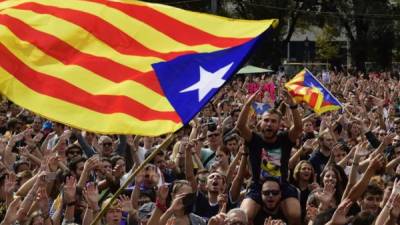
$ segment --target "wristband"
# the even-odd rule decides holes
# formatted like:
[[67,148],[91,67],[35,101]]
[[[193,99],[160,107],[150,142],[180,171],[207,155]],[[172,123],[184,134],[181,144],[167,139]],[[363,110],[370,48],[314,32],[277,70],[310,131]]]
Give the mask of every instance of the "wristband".
[[167,209],[166,205],[161,203],[159,199],[157,199],[156,202],[156,207],[162,211],[164,212],[168,210]]
[[292,109],[297,109],[298,108],[298,104],[293,104],[295,105],[290,105],[289,108]]

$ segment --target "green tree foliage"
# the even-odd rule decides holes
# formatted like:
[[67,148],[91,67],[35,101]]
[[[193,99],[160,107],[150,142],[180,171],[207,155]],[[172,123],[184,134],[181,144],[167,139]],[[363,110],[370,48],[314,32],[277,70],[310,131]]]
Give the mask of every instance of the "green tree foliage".
[[339,47],[337,43],[335,41],[335,37],[339,36],[339,32],[333,27],[328,25],[325,25],[323,29],[321,34],[317,36],[316,43],[317,52],[317,56],[322,60],[327,62],[338,56],[339,51]]

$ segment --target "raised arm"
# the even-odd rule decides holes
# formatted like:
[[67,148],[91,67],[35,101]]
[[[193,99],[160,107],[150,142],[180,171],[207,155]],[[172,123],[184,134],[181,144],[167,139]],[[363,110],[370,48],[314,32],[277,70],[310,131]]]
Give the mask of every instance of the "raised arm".
[[371,178],[371,177],[375,175],[376,171],[383,167],[385,161],[384,158],[383,154],[379,153],[377,153],[372,160],[369,165],[366,171],[359,182],[354,186],[353,186],[349,192],[348,198],[352,200],[352,201],[356,201],[359,199],[366,189]]
[[236,129],[240,132],[240,135],[246,140],[244,141],[250,142],[252,138],[252,133],[250,129],[247,124],[250,112],[251,106],[254,101],[256,97],[260,92],[260,90],[259,90],[256,92],[248,98],[245,104],[243,105],[242,110],[239,115],[238,120],[236,125]]
[[289,133],[289,137],[292,143],[296,143],[297,140],[300,135],[301,135],[303,127],[302,119],[297,109],[298,106],[294,100],[290,95],[287,90],[283,90],[284,95],[285,99],[285,103],[288,104],[291,111],[293,122],[293,126],[290,128]]
[[240,196],[241,186],[243,182],[244,178],[244,174],[246,169],[247,163],[247,159],[248,153],[243,150],[238,153],[242,155],[241,158],[239,169],[238,173],[236,175],[233,179],[233,181],[229,191],[232,202],[236,202],[238,201]]
[[192,152],[191,150],[193,146],[194,145],[189,145],[186,140],[182,140],[181,143],[180,148],[183,148],[185,160],[185,171],[186,179],[190,182],[194,192],[198,191],[197,190],[197,182],[195,178],[194,171],[192,156]]

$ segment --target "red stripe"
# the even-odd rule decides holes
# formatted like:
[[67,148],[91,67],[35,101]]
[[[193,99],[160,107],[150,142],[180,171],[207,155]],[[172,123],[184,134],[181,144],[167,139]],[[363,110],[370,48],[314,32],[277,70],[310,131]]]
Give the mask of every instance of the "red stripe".
[[314,108],[316,106],[319,95],[316,93],[312,91],[314,90],[310,89],[309,92],[310,90],[309,94],[311,95],[310,98],[309,102],[308,104],[312,107]]
[[111,24],[97,16],[80,11],[75,10],[44,5],[36,3],[27,3],[14,7],[14,8],[33,11],[37,13],[48,14],[58,17],[75,24],[85,29],[97,38],[110,46],[117,51],[123,54],[142,56],[148,56],[160,58],[164,60],[170,60],[175,58],[178,56],[192,53],[196,53],[193,51],[164,53],[162,53],[149,49],[134,39]]
[[226,48],[240,45],[252,39],[250,38],[233,38],[219,37],[206,32],[189,25],[151,8],[146,6],[135,5],[122,3],[114,1],[94,0],[88,0],[90,1],[99,3],[118,10],[145,23],[163,33],[179,42],[192,46],[194,45],[209,44],[222,48]]
[[134,80],[138,82],[144,79],[147,80],[153,80],[153,82],[148,82],[145,84],[150,89],[164,96],[163,92],[155,76],[151,76],[150,78],[142,78],[145,76],[154,75],[154,73],[143,73],[118,63],[107,58],[95,56],[81,52],[63,41],[51,35],[34,29],[20,20],[14,18],[4,14],[0,16],[0,23],[6,26],[17,36],[21,39],[31,43],[33,45],[40,49],[47,54],[57,59],[67,65],[77,65],[85,68],[105,78],[114,82],[120,82],[128,80]]
[[151,109],[125,96],[99,95],[93,95],[62,80],[33,70],[27,66],[10,52],[4,45],[0,44],[0,53],[2,57],[0,61],[0,65],[17,79],[31,89],[36,92],[59,99],[90,109],[97,112],[106,114],[119,113],[124,113],[143,121],[160,120],[170,120],[177,123],[181,122],[179,116],[174,112],[159,112]]

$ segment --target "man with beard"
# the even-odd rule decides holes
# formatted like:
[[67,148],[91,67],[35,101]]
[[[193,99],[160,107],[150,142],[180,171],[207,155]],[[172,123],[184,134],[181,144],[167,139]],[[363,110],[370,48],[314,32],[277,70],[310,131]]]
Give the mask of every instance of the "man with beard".
[[279,111],[272,109],[265,113],[257,125],[259,133],[250,130],[247,124],[249,116],[251,105],[254,100],[259,93],[259,90],[249,98],[243,108],[238,120],[237,127],[241,135],[245,140],[250,152],[249,156],[252,172],[252,183],[246,199],[242,203],[241,208],[245,210],[249,217],[249,223],[252,223],[262,204],[262,198],[259,191],[262,183],[268,176],[276,177],[280,179],[282,186],[282,201],[281,206],[284,213],[290,224],[299,224],[301,220],[301,212],[299,200],[297,198],[298,194],[296,189],[288,183],[288,163],[290,156],[291,149],[295,144],[302,131],[302,121],[297,110],[297,105],[289,94],[285,90],[285,102],[291,110],[294,124],[289,131],[279,132],[282,120],[282,115]]
[[[225,175],[224,175],[219,172],[213,172],[208,176],[207,181],[207,195],[204,195],[202,192],[198,191],[196,200],[193,212],[197,215],[207,219],[211,218],[213,216],[217,215],[223,205],[221,204],[223,200],[221,199],[225,198],[224,193],[226,186],[226,179]],[[233,204],[228,201],[227,209],[233,208]]]
[[282,200],[281,187],[278,179],[272,177],[268,177],[262,186],[261,195],[262,193],[262,207],[254,220],[254,224],[263,224],[265,220],[269,218],[276,220],[281,220],[286,221],[285,217],[280,206],[281,200]]
[[331,147],[334,146],[334,141],[332,137],[329,133],[325,133],[319,137],[319,149],[316,151],[311,155],[309,160],[313,167],[318,178],[319,178],[326,164],[327,164],[331,154]]

